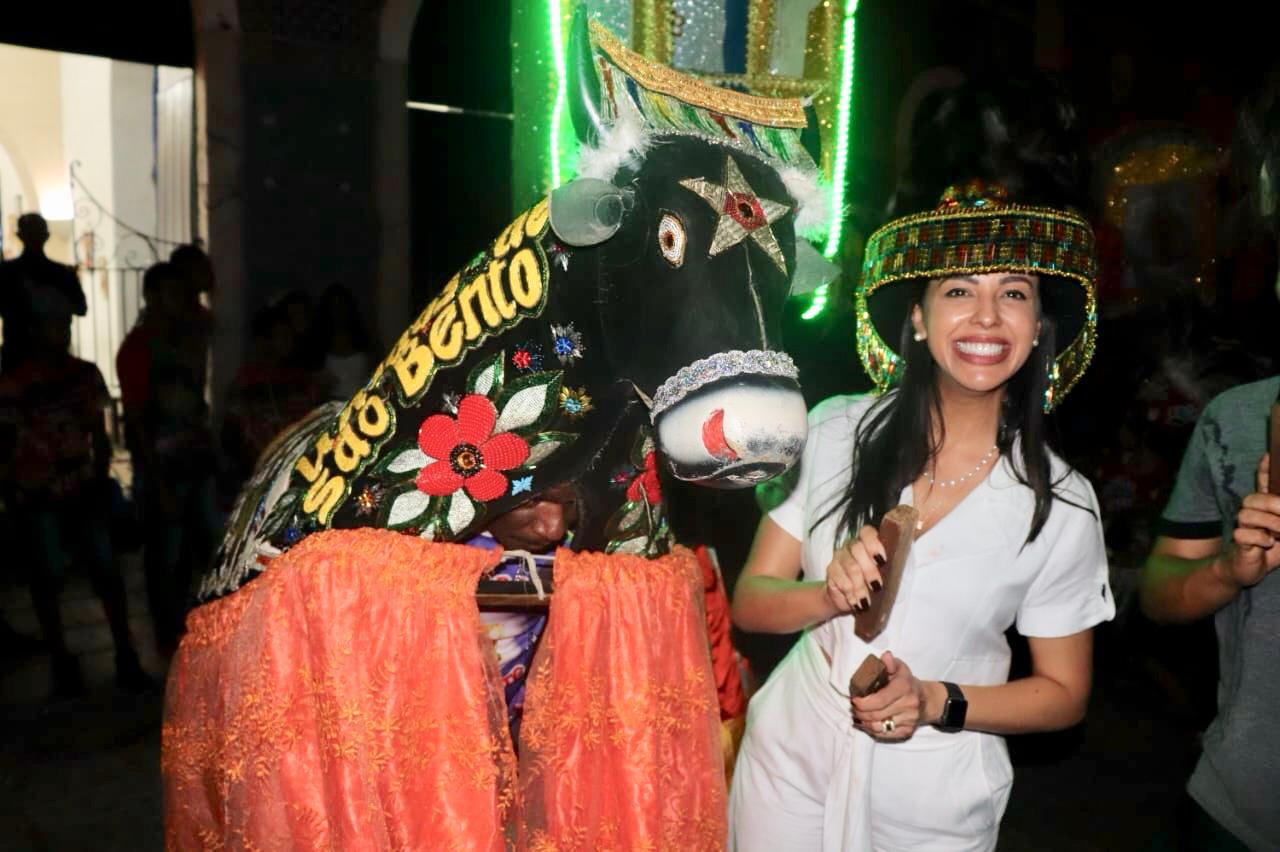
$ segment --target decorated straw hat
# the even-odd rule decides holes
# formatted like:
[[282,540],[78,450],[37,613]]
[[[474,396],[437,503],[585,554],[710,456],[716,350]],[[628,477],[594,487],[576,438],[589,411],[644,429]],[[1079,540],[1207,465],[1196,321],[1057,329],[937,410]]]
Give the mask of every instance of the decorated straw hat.
[[904,369],[901,355],[895,349],[912,306],[911,281],[1009,271],[1042,276],[1040,296],[1044,314],[1054,319],[1058,347],[1048,378],[1044,407],[1049,412],[1080,379],[1092,358],[1096,341],[1096,302],[1094,285],[1097,263],[1093,231],[1087,221],[1074,212],[1010,203],[1002,185],[977,180],[947,189],[935,210],[893,220],[872,234],[866,243],[861,281],[856,298],[858,349],[863,366],[881,393],[894,385]]

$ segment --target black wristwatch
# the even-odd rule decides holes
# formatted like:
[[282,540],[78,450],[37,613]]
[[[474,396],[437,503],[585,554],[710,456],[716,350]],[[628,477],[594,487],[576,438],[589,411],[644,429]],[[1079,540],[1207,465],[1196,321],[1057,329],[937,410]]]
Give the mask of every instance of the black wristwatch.
[[956,684],[948,682],[941,682],[947,693],[947,697],[944,704],[939,721],[935,726],[938,730],[949,733],[954,733],[963,730],[967,712],[967,701],[963,693]]

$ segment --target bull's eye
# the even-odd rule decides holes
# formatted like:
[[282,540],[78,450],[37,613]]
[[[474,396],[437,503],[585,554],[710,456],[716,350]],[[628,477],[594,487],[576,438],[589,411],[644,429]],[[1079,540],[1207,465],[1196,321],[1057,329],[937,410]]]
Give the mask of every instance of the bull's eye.
[[660,250],[664,258],[674,267],[680,267],[683,262],[687,240],[683,224],[675,214],[669,213],[664,213],[660,221],[658,229],[658,241]]

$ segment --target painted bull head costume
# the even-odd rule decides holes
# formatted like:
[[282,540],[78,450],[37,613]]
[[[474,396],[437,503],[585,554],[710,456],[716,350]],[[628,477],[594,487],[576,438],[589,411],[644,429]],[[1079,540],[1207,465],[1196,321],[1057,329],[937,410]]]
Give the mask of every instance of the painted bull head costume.
[[[781,306],[796,274],[796,227],[816,218],[814,166],[798,140],[806,121],[802,104],[724,91],[648,62],[580,15],[575,25],[571,112],[582,143],[579,176],[521,215],[457,275],[412,323],[366,385],[348,404],[320,409],[277,440],[238,502],[216,569],[204,581],[169,683],[163,754],[169,846],[278,844],[356,849],[527,846],[586,831],[585,849],[604,843],[715,846],[722,842],[724,793],[716,735],[715,700],[698,613],[699,575],[687,551],[670,546],[655,467],[665,463],[678,478],[715,487],[748,486],[784,471],[798,458],[805,438],[805,410],[791,359],[776,349]],[[556,601],[530,679],[518,775],[489,658],[480,642],[474,592],[494,555],[458,544],[498,515],[562,482],[577,486],[581,516],[569,549],[556,554]]]

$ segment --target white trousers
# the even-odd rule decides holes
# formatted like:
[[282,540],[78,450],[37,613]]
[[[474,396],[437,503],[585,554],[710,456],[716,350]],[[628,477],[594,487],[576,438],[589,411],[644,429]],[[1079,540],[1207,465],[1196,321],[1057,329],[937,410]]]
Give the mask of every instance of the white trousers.
[[904,743],[880,743],[853,727],[848,699],[829,686],[829,665],[816,641],[806,633],[750,704],[747,724],[730,791],[730,849],[736,852],[777,852],[781,850],[821,850],[825,852],[896,852],[900,850],[938,850],[942,852],[982,852],[995,849],[998,827],[1011,790],[1012,772],[1002,737],[966,731],[950,735],[925,727]]

